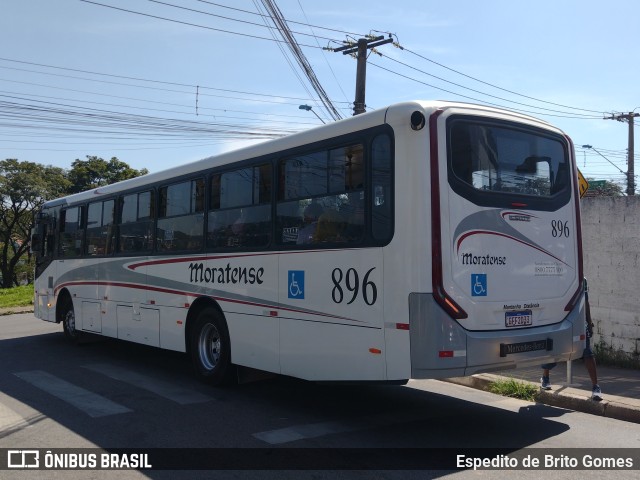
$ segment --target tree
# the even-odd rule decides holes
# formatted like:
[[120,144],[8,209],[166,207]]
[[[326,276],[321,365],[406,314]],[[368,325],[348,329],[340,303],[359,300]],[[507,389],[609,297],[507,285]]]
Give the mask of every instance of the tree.
[[613,182],[606,180],[596,180],[588,178],[589,187],[586,193],[586,196],[591,197],[596,197],[607,196],[618,197],[624,195],[624,190],[623,186]]
[[90,156],[86,155],[86,160],[77,159],[72,163],[72,167],[68,174],[68,179],[72,183],[68,193],[76,193],[147,174],[148,170],[145,168],[138,170],[132,168],[126,163],[121,161],[114,156],[108,161],[96,156]]
[[41,206],[46,200],[65,195],[71,185],[66,177],[66,172],[61,168],[43,165],[31,162],[20,162],[15,159],[8,159],[0,162],[0,271],[2,278],[0,285],[3,288],[10,288],[18,283],[16,273],[21,263],[30,261],[30,234],[33,227],[33,212]]

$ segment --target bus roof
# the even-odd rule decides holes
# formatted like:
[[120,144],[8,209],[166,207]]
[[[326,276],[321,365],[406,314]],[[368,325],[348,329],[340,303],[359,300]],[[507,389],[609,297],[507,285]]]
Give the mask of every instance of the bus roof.
[[394,117],[405,111],[409,113],[419,108],[426,111],[439,109],[458,108],[467,110],[511,116],[521,120],[556,130],[548,123],[532,117],[511,111],[487,106],[468,103],[440,101],[416,101],[398,103],[381,109],[375,110],[283,137],[212,156],[182,165],[78,193],[45,202],[43,209],[83,202],[107,196],[184,176],[189,174],[243,160],[271,154],[280,151],[385,124],[388,112],[393,112]]

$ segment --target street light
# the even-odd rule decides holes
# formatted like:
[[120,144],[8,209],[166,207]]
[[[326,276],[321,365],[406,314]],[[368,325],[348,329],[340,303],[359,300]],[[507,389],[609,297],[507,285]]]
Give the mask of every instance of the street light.
[[321,117],[319,117],[317,113],[313,110],[311,106],[307,105],[301,105],[300,104],[299,109],[308,111],[312,111],[317,118],[324,124],[325,124]]
[[582,148],[591,149],[593,150],[597,153],[618,170],[627,178],[627,185],[631,185],[630,180],[631,176],[629,172],[625,172],[623,171],[600,152],[595,148],[590,145],[582,145]]
[[600,152],[595,148],[590,145],[582,145],[582,148],[591,149],[593,150],[601,156],[608,162],[622,173],[622,174],[627,175],[627,172],[622,171],[619,167],[612,162]]

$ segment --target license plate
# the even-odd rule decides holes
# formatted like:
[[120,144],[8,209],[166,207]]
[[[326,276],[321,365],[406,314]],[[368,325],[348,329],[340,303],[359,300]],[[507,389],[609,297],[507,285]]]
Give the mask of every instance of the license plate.
[[528,326],[532,325],[532,310],[524,310],[522,311],[513,311],[505,312],[505,327],[519,327]]
[[549,351],[553,350],[553,339],[545,339],[541,340],[509,344],[500,344],[500,357],[505,357],[511,354],[519,354],[543,350]]

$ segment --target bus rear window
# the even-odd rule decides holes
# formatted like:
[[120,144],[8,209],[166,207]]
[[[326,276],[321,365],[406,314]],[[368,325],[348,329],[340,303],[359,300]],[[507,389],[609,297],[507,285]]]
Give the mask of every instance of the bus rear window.
[[466,119],[455,119],[449,123],[448,139],[450,172],[459,186],[468,187],[484,192],[497,192],[538,197],[551,197],[560,192],[568,192],[570,181],[568,158],[562,138],[534,130],[526,130],[499,123],[484,123]]

